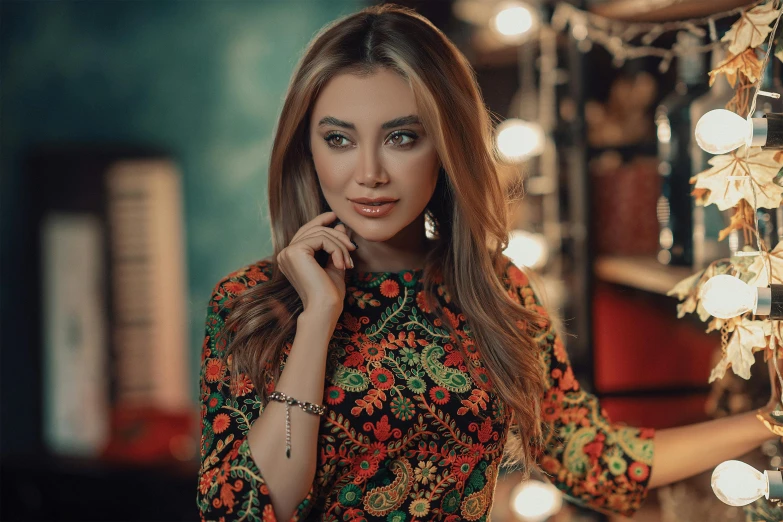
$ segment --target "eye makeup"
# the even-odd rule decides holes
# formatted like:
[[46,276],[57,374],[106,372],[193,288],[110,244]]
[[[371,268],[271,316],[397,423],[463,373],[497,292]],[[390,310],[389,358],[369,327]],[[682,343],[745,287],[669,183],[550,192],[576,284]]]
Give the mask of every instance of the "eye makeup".
[[[411,148],[415,144],[419,137],[418,134],[412,131],[396,131],[389,135],[390,139],[401,137],[406,137],[412,140],[407,143],[399,145],[395,145],[396,148],[405,149]],[[342,149],[349,147],[346,145],[334,145],[332,140],[339,138],[349,141],[347,137],[340,133],[336,132],[329,132],[324,138],[324,140],[331,149]]]

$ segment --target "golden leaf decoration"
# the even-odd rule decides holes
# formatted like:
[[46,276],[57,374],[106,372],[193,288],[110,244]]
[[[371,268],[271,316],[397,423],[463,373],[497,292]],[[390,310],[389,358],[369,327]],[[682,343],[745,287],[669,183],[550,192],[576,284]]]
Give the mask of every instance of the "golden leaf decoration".
[[749,48],[737,55],[730,55],[727,59],[723,61],[713,70],[709,72],[709,85],[712,86],[716,80],[719,74],[725,74],[728,82],[732,88],[735,88],[738,73],[744,75],[750,83],[756,82],[761,75],[761,62],[754,48]]
[[[783,203],[783,186],[776,184],[775,179],[781,167],[780,162],[775,161],[776,151],[753,146],[746,162],[744,145],[732,153],[712,157],[707,161],[713,167],[694,176],[696,189],[707,189],[711,192],[708,197],[696,203],[703,205],[716,204],[720,210],[726,210],[737,205],[742,198],[753,206],[754,200],[753,190],[755,187],[756,208],[776,208]],[[750,179],[728,179],[729,176],[746,176]]]
[[734,230],[739,230],[741,231],[749,227],[754,229],[755,225],[754,218],[755,214],[753,208],[743,199],[738,204],[733,215],[731,216],[729,226],[719,232],[718,240],[722,241]]
[[677,314],[678,318],[682,318],[687,313],[697,312],[702,321],[708,321],[710,314],[703,307],[700,301],[699,296],[701,285],[713,276],[723,274],[729,271],[731,267],[731,263],[720,263],[716,262],[710,264],[707,268],[696,273],[677,283],[666,295],[675,296],[681,301],[685,301],[677,305]]
[[673,288],[667,292],[667,296],[676,296],[680,301],[690,294],[706,271],[702,270],[677,283],[674,288]]
[[736,56],[751,47],[755,48],[762,44],[771,30],[770,23],[778,17],[779,10],[775,8],[775,1],[769,1],[764,4],[758,6],[743,13],[740,17],[724,35],[720,40],[730,42],[729,51]]
[[[750,286],[765,287],[771,284],[783,284],[783,241],[780,241],[772,251],[756,256],[753,262],[748,268],[748,272],[752,276],[746,281]],[[771,273],[771,282],[770,279],[770,271]]]
[[717,379],[723,378],[727,369],[731,367],[735,374],[747,380],[751,377],[750,368],[754,362],[753,353],[767,347],[767,336],[772,334],[771,321],[753,321],[743,317],[742,322],[736,326],[728,342],[724,353],[720,361],[713,369],[709,378],[710,383]]

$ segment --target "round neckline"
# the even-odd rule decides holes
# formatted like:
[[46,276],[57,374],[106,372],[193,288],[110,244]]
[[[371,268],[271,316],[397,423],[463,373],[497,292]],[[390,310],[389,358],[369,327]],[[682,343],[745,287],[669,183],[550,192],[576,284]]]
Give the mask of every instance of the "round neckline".
[[[346,271],[347,279],[356,286],[367,287],[376,287],[388,280],[392,279],[409,284],[414,284],[420,280],[425,268],[416,268],[414,269],[405,269],[397,271],[370,271],[354,270]],[[406,280],[406,275],[413,276]]]

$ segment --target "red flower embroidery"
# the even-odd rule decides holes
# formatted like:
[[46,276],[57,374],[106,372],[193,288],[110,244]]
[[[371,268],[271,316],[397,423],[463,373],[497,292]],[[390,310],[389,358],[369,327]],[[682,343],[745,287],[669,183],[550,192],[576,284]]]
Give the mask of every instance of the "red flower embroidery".
[[352,465],[352,469],[358,478],[365,479],[371,478],[377,472],[379,464],[378,455],[361,454],[354,458]]
[[396,298],[399,294],[400,290],[399,285],[396,281],[391,279],[386,279],[388,280],[383,281],[379,287],[379,291],[384,297],[391,298]]
[[450,392],[446,388],[439,386],[431,388],[429,392],[431,400],[436,404],[443,405],[449,402],[450,398]]
[[649,467],[645,464],[641,462],[635,461],[628,467],[627,472],[628,476],[633,480],[637,482],[642,482],[648,477],[649,473]]
[[456,476],[460,479],[465,479],[469,476],[477,461],[476,457],[473,455],[458,455],[452,465],[451,470],[452,474]]
[[393,386],[395,381],[394,377],[391,371],[385,368],[377,368],[370,373],[370,378],[373,384],[377,389],[382,390],[387,390]]
[[230,424],[230,418],[226,413],[221,413],[216,415],[214,419],[212,424],[213,430],[216,434],[219,434],[226,430]]
[[223,289],[228,293],[236,295],[242,292],[246,287],[245,283],[233,281],[229,281],[223,285]]
[[382,360],[385,356],[385,348],[382,347],[375,343],[368,342],[363,345],[361,349],[361,353],[365,360],[370,361],[378,361]]
[[232,392],[235,396],[239,397],[249,394],[253,389],[253,385],[251,380],[245,373],[240,373],[236,380],[232,384]]
[[226,373],[227,368],[225,364],[219,359],[209,359],[206,364],[205,376],[206,382],[215,382],[219,380],[222,380]]
[[379,442],[375,442],[371,443],[367,453],[370,455],[375,457],[379,462],[384,459],[387,455],[388,449],[385,443]]
[[345,396],[344,391],[340,388],[336,386],[331,386],[326,389],[325,396],[326,396],[325,401],[330,405],[335,405],[340,404],[343,400]]

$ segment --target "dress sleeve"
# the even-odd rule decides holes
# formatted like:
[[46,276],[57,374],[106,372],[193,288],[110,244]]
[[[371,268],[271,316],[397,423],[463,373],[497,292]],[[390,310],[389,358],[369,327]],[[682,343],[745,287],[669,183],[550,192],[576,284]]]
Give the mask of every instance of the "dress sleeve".
[[[247,435],[251,425],[264,408],[248,376],[241,373],[235,381],[231,380],[225,353],[228,340],[215,338],[222,328],[228,312],[226,301],[247,284],[247,279],[235,274],[218,282],[208,305],[201,360],[200,381],[201,436],[197,504],[201,520],[228,522],[237,520],[277,522],[267,485],[251,455]],[[314,497],[314,485],[292,515],[290,522],[304,520],[312,509]],[[269,392],[274,388],[267,382]]]
[[596,397],[582,389],[575,379],[565,348],[549,316],[525,275],[520,269],[512,265],[513,278],[520,284],[514,286],[523,305],[547,318],[547,325],[536,337],[547,373],[546,387],[541,406],[542,418],[549,429],[545,431],[545,445],[538,459],[540,467],[549,477],[553,484],[575,503],[597,511],[630,517],[638,510],[648,495],[653,457],[655,429],[631,426],[612,422]]

